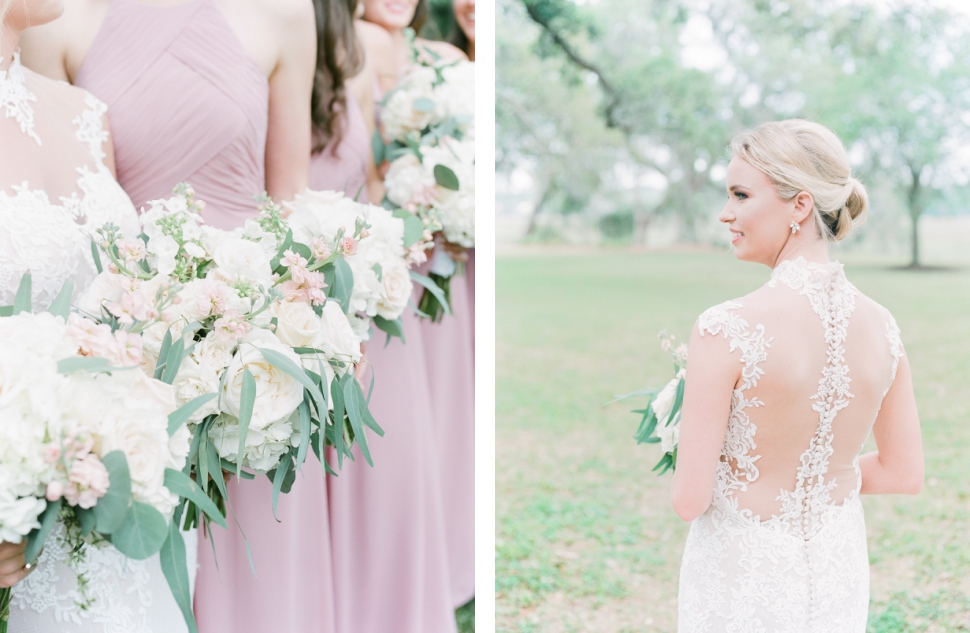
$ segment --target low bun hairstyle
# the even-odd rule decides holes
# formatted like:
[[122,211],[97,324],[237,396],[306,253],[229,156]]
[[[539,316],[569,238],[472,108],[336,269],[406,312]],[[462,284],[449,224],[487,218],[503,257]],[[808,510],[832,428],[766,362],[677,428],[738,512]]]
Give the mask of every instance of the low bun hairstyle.
[[827,127],[814,122],[797,119],[776,122],[768,122],[738,135],[731,141],[731,148],[735,156],[742,159],[767,175],[782,199],[790,200],[803,190],[812,195],[815,204],[813,212],[818,233],[823,239],[843,240],[853,228],[864,220],[868,207],[868,194],[864,185],[852,175],[846,150],[840,139]]

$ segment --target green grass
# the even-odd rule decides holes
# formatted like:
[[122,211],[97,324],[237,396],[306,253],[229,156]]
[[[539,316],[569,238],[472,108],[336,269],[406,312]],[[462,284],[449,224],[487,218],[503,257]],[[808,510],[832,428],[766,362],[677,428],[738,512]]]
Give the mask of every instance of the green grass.
[[[676,631],[677,578],[687,527],[669,508],[669,475],[661,478],[649,471],[660,456],[657,446],[638,445],[631,439],[639,419],[629,411],[642,405],[642,400],[602,406],[615,395],[662,384],[670,378],[669,356],[659,351],[657,333],[664,328],[685,342],[696,316],[711,305],[746,294],[768,280],[767,268],[735,261],[732,255],[708,252],[651,254],[617,251],[559,253],[501,256],[497,263],[497,414],[497,524],[496,528],[497,624],[499,633]],[[871,633],[970,630],[970,466],[965,457],[970,450],[970,280],[968,272],[910,272],[889,269],[887,262],[847,259],[847,275],[861,290],[890,309],[899,323],[914,375],[927,459],[926,487],[918,497],[865,497],[872,576]]]

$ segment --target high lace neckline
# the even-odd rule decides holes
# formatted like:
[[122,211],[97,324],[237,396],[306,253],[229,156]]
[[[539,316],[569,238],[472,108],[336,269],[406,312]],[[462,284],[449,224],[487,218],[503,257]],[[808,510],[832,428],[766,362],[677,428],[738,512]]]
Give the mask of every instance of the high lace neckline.
[[821,272],[827,276],[845,272],[843,264],[837,261],[831,261],[826,263],[808,262],[804,257],[800,256],[792,260],[784,260],[777,265],[772,271],[771,276],[773,280],[779,277],[794,271],[805,271],[811,273]]
[[13,118],[20,125],[21,131],[41,145],[41,141],[34,130],[34,112],[31,103],[37,101],[36,95],[29,91],[26,85],[26,76],[20,61],[20,50],[14,52],[12,62],[6,70],[0,70],[0,107],[4,112],[5,118]]

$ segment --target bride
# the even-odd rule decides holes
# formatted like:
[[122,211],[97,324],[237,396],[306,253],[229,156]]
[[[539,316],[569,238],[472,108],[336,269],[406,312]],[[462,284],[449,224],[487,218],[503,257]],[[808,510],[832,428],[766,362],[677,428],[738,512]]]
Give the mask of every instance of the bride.
[[[0,0],[0,145],[0,304],[11,305],[22,275],[29,270],[32,276],[33,305],[36,310],[48,307],[65,281],[71,280],[81,292],[97,275],[90,249],[92,232],[111,221],[132,237],[139,232],[135,208],[115,180],[112,147],[105,118],[106,106],[83,90],[42,77],[22,67],[17,50],[21,33],[28,27],[54,20],[63,10],[63,0]],[[20,633],[185,632],[187,627],[164,578],[157,555],[145,561],[128,561],[111,546],[88,548],[76,571],[64,563],[68,555],[54,531],[34,569],[24,558],[25,540],[19,543],[0,542],[0,587],[13,587],[9,630]],[[86,592],[78,590],[86,582]]]
[[[726,182],[730,198],[719,217],[731,230],[735,255],[742,260],[765,264],[773,269],[769,283],[746,296],[714,307],[700,315],[692,335],[672,499],[676,512],[691,524],[682,564],[679,595],[679,632],[762,631],[794,633],[865,632],[869,597],[869,571],[861,494],[918,494],[924,477],[921,438],[910,372],[896,323],[888,311],[856,289],[847,279],[840,263],[829,260],[828,241],[842,239],[866,213],[868,198],[864,186],[851,176],[846,150],[836,135],[822,125],[800,120],[766,123],[735,138]],[[871,430],[879,450],[858,455]]]

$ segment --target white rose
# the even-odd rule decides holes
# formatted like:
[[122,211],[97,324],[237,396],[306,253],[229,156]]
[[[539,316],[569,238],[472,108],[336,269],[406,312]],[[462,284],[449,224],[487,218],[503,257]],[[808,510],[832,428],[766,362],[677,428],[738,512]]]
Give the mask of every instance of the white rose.
[[32,496],[17,498],[9,491],[0,489],[0,542],[20,543],[23,537],[29,534],[32,530],[41,527],[38,518],[46,507],[46,501]]
[[377,314],[386,319],[393,320],[401,316],[408,304],[413,292],[413,287],[409,272],[402,259],[391,262],[387,262],[382,269],[382,284],[383,290],[378,305]]
[[261,348],[275,351],[290,359],[298,368],[301,364],[300,358],[288,347],[284,345],[269,331],[256,327],[243,338],[235,355],[226,370],[227,376],[223,391],[223,411],[238,418],[241,395],[243,371],[247,367],[255,379],[256,395],[250,428],[260,429],[289,416],[303,400],[303,386],[289,375],[266,361],[259,349]]
[[321,332],[322,328],[320,319],[309,304],[301,301],[295,302],[281,301],[272,305],[268,311],[277,319],[277,328],[275,332],[280,341],[291,347],[313,347]]
[[677,388],[680,380],[680,374],[667,383],[655,398],[652,403],[652,407],[659,421],[663,423],[669,415],[675,401]]
[[398,158],[392,162],[385,177],[385,185],[387,189],[387,196],[390,201],[402,207],[412,204],[424,204],[430,202],[436,183],[433,173],[423,165],[420,159],[414,154],[409,152]]
[[165,514],[171,510],[166,502],[167,495],[159,496],[164,480],[164,471],[170,459],[168,448],[167,416],[154,407],[146,406],[135,409],[111,411],[102,424],[100,456],[119,449],[125,453],[132,482],[132,491],[135,499],[154,505]]
[[361,339],[354,331],[347,316],[336,302],[328,301],[323,308],[321,320],[322,327],[318,347],[328,359],[338,360],[347,363],[357,363],[361,357],[360,347]]
[[232,359],[235,343],[218,339],[211,331],[203,340],[196,344],[191,356],[197,363],[207,366],[218,372],[228,366]]
[[182,424],[169,439],[168,447],[169,451],[169,460],[166,466],[175,470],[181,471],[184,467],[191,447],[192,433],[187,424]]
[[[242,466],[264,473],[276,467],[282,457],[291,446],[299,444],[298,422],[294,426],[293,415],[258,429],[250,427],[247,434],[242,462]],[[239,462],[239,430],[238,419],[224,414],[218,418],[210,429],[209,435],[219,455],[232,463]]]
[[[183,360],[173,384],[175,395],[179,405],[185,404],[200,396],[210,393],[217,393],[219,389],[219,375],[212,367],[198,363],[194,358],[190,357]],[[208,402],[200,408],[190,417],[190,421],[199,422],[209,415],[218,412],[217,398]]]

